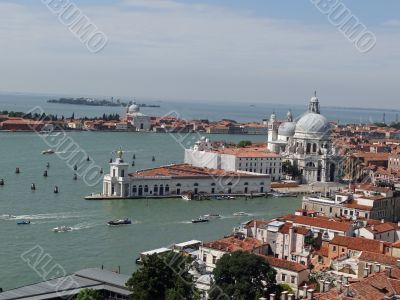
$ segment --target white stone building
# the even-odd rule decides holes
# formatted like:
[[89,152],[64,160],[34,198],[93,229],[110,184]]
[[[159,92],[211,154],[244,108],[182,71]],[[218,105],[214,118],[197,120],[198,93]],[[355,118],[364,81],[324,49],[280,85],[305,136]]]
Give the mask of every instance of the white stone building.
[[197,141],[193,147],[189,149],[185,149],[185,157],[184,162],[198,167],[204,167],[229,171],[242,171],[270,175],[272,181],[278,181],[282,179],[282,159],[279,154],[268,152],[266,148],[252,146],[243,148],[233,148],[213,149],[208,139],[203,138],[199,141]]
[[302,183],[325,182],[334,182],[339,180],[340,159],[334,146],[331,141],[330,132],[331,127],[328,121],[320,112],[319,101],[315,93],[310,101],[308,111],[295,122],[290,112],[288,113],[287,120],[279,125],[275,113],[272,114],[268,125],[268,149],[281,155],[284,161],[290,161],[299,170]]
[[265,174],[255,174],[248,172],[233,172],[216,169],[197,167],[186,164],[177,164],[136,171],[135,173],[129,173],[129,166],[122,158],[122,151],[118,151],[118,157],[114,162],[110,163],[110,173],[105,175],[103,181],[103,191],[101,196],[116,198],[142,197],[175,196],[185,193],[202,194],[237,194],[266,193],[270,191],[271,187],[271,180],[269,175]]
[[127,120],[131,123],[131,125],[135,127],[136,131],[150,131],[151,127],[151,118],[148,116],[140,112],[140,106],[135,103],[134,103],[127,109],[126,116]]

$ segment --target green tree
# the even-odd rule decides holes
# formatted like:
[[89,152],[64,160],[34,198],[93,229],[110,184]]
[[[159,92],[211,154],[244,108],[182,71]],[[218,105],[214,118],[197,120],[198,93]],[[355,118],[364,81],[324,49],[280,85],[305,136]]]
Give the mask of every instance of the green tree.
[[99,300],[103,299],[99,291],[91,289],[82,289],[78,294],[76,297],[76,300]]
[[191,276],[188,272],[191,260],[176,253],[170,253],[165,255],[160,255],[154,254],[147,257],[143,260],[143,264],[132,276],[127,282],[127,286],[132,292],[132,299],[137,300],[142,300],[163,299],[172,300],[197,299],[197,293]]
[[248,140],[242,140],[244,141],[241,141],[237,144],[239,145],[237,146],[242,148],[247,146],[251,146],[252,144],[252,142]]
[[282,162],[282,171],[284,175],[288,175],[293,179],[297,178],[300,174],[300,173],[297,167],[292,164],[289,160]]
[[[276,292],[279,288],[276,284],[276,272],[263,257],[246,252],[238,251],[230,254],[225,254],[219,259],[213,272],[215,281],[215,285],[221,289],[229,299],[252,300],[256,299],[257,296],[263,295],[265,288],[268,293]],[[219,290],[216,289],[210,292],[210,299],[220,299],[221,295]]]

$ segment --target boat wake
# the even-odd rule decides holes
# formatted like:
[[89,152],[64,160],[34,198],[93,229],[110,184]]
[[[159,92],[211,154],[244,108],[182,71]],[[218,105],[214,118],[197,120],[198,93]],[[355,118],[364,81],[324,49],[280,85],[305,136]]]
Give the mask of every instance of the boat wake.
[[61,213],[54,213],[42,214],[20,215],[13,216],[7,215],[0,215],[0,219],[9,220],[57,220],[62,219],[81,218],[90,217],[90,215],[77,212],[63,212]]

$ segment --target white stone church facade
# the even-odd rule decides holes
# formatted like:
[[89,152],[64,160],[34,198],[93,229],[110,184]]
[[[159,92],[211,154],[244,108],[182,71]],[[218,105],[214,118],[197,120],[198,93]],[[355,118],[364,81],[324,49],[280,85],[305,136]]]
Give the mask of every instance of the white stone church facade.
[[326,182],[334,182],[339,180],[340,160],[336,147],[332,144],[331,137],[331,125],[325,117],[320,112],[319,101],[315,94],[310,100],[308,111],[304,114],[295,122],[290,111],[287,116],[287,121],[280,124],[277,120],[275,113],[272,114],[268,123],[268,149],[273,152],[278,153],[282,156],[282,161],[290,161],[300,172],[300,178],[302,183]]

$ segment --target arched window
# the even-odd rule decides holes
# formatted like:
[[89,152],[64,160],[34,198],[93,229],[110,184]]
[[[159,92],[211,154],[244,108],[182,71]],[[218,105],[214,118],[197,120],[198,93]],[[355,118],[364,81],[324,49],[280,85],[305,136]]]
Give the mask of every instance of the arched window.
[[165,186],[165,192],[169,192],[169,186],[167,183]]
[[149,189],[147,184],[146,186],[145,184],[144,188],[144,192],[147,193]]
[[306,148],[306,153],[309,154],[311,150],[311,143],[307,143]]
[[247,186],[248,184],[248,182],[245,182],[244,185]]
[[136,193],[137,191],[137,187],[135,184],[132,188],[132,193]]
[[317,144],[314,143],[313,146],[313,151],[314,153],[317,152]]
[[211,182],[211,186],[215,186],[216,185],[214,181],[212,184]]
[[176,186],[179,187],[182,185],[179,183],[177,183]]

